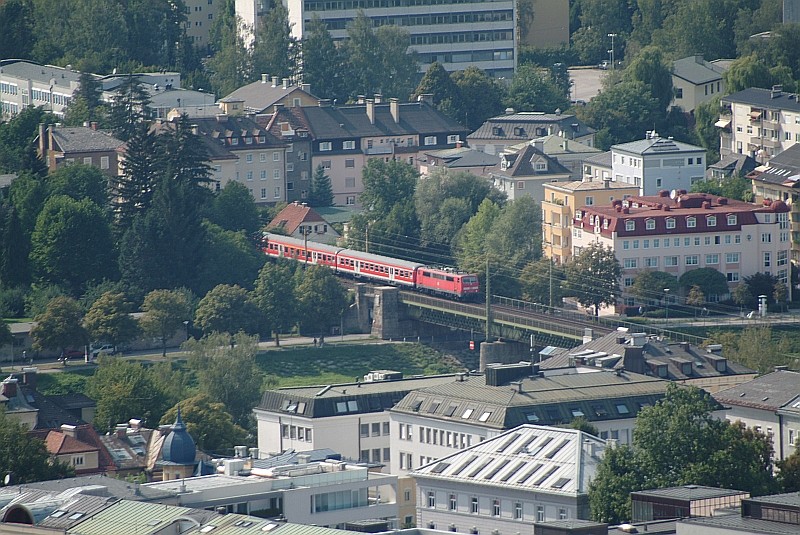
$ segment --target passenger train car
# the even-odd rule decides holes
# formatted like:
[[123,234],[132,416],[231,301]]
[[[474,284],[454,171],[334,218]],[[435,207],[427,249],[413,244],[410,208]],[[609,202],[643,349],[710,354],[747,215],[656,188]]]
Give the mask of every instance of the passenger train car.
[[289,259],[311,265],[325,265],[340,274],[386,284],[410,288],[424,292],[446,295],[467,300],[477,297],[480,292],[478,277],[473,274],[462,273],[452,269],[427,266],[423,264],[319,243],[265,232],[262,239],[262,250],[268,257]]

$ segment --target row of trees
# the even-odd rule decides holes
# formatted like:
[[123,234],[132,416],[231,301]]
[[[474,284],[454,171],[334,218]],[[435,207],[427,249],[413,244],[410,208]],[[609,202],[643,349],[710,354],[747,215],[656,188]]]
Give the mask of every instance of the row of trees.
[[800,482],[800,452],[796,451],[789,459],[776,463],[779,469],[777,479],[773,474],[771,439],[760,432],[746,428],[743,424],[717,419],[712,413],[718,406],[710,395],[699,389],[669,384],[665,397],[653,406],[642,409],[637,418],[632,444],[607,448],[596,475],[589,487],[589,501],[592,517],[598,521],[617,524],[631,520],[630,493],[634,491],[690,484],[742,490],[757,496],[779,491],[787,492],[796,491]]

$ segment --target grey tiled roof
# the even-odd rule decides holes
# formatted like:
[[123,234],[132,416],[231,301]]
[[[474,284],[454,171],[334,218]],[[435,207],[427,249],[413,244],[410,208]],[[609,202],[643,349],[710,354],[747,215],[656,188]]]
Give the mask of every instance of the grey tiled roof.
[[634,500],[638,496],[647,496],[668,498],[691,501],[730,496],[741,495],[750,495],[747,492],[734,489],[726,489],[722,488],[693,485],[680,486],[665,488],[644,490],[631,493]]
[[[288,414],[296,414],[311,418],[317,418],[348,414],[379,412],[390,409],[409,392],[437,384],[455,382],[455,375],[439,375],[390,381],[382,381],[286,388],[265,391],[257,409]],[[339,409],[345,408],[344,413]],[[345,407],[340,406],[343,402]]]
[[[600,371],[593,373],[574,373],[541,377],[522,377],[520,387],[513,385],[491,386],[483,375],[470,375],[462,381],[457,380],[409,393],[392,410],[436,419],[462,422],[498,429],[508,429],[524,424],[555,425],[571,421],[579,412],[589,421],[635,418],[642,406],[653,404],[664,396],[668,382],[638,374]],[[624,412],[618,409],[623,404]]]
[[724,70],[717,65],[704,61],[702,56],[691,56],[674,61],[673,75],[688,81],[696,85],[707,83],[713,81],[721,80]]
[[766,410],[775,410],[787,404],[800,394],[800,373],[792,371],[782,370],[772,372],[742,384],[712,394],[717,401],[724,405],[742,406]]
[[798,531],[798,526],[779,522],[743,517],[737,514],[728,514],[709,517],[696,517],[680,520],[677,524],[686,524],[690,526],[694,533],[702,533],[702,529],[706,526],[715,533],[727,533],[736,532],[751,535],[797,535]]
[[631,153],[644,155],[651,154],[656,154],[688,152],[706,152],[703,147],[696,146],[666,138],[655,137],[647,139],[639,140],[612,146],[612,151],[623,151]]
[[749,88],[721,98],[723,103],[737,103],[771,109],[781,109],[796,112],[800,112],[800,103],[793,93],[782,92],[773,96],[773,92],[769,89],[757,88]]
[[573,114],[551,114],[536,112],[520,112],[492,117],[485,122],[476,130],[467,137],[471,140],[488,140],[495,139],[499,140],[526,141],[543,136],[536,133],[536,128],[556,127],[567,134],[569,138],[579,138],[595,132]]
[[418,135],[447,133],[460,135],[463,139],[467,132],[466,128],[455,121],[424,102],[399,103],[399,122],[395,122],[390,112],[390,104],[374,104],[374,125],[368,118],[365,105],[358,105],[338,107],[331,106],[294,108],[294,113],[301,114],[315,139],[345,139],[385,135],[392,136]]
[[718,170],[723,170],[731,174],[740,174],[745,175],[755,169],[758,164],[751,156],[736,153],[732,153],[724,156],[717,162],[708,166],[709,170],[715,169]]
[[[506,169],[502,170],[498,169],[492,174],[518,178],[525,177],[555,175],[569,175],[570,171],[560,164],[557,159],[548,156],[536,148],[532,145],[527,145],[524,149],[515,154],[507,154],[500,157],[514,162]],[[533,163],[538,160],[539,161],[544,160],[547,164],[547,169],[543,171],[537,171]]]
[[494,154],[490,154],[465,147],[458,148],[446,149],[426,153],[426,156],[438,158],[445,160],[444,167],[455,169],[480,166],[494,166],[498,164],[500,160],[498,156]]
[[800,187],[800,144],[795,144],[780,153],[770,160],[766,169],[759,173],[753,173],[753,179],[757,181],[782,185],[794,188]]
[[105,132],[86,127],[59,127],[53,127],[53,140],[63,152],[89,152],[114,151],[124,144],[122,141]]
[[43,83],[49,83],[51,79],[55,80],[58,86],[66,86],[68,91],[71,82],[77,82],[81,74],[80,72],[59,67],[43,65],[27,60],[22,60],[10,59],[8,60],[0,61],[3,71],[7,75],[23,79],[28,79]]
[[583,159],[583,162],[587,164],[591,164],[605,167],[612,168],[612,155],[611,151],[607,151],[600,154],[590,156]]
[[274,104],[280,101],[294,92],[303,92],[299,86],[295,85],[289,85],[285,90],[280,82],[277,86],[273,87],[271,82],[263,83],[259,80],[239,88],[221,99],[220,102],[228,102],[241,100],[248,109],[254,110],[259,113],[269,109]]

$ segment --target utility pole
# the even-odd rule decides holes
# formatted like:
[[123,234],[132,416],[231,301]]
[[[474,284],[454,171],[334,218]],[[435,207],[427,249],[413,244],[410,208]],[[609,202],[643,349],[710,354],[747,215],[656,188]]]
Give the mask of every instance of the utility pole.
[[486,295],[485,306],[486,326],[485,331],[485,341],[490,343],[491,329],[491,302],[490,279],[490,272],[489,267],[490,263],[487,255],[486,262],[486,274],[485,291]]
[[553,304],[553,260],[550,256],[549,263],[549,305],[552,310]]
[[367,222],[365,232],[365,252],[369,254],[369,222]]

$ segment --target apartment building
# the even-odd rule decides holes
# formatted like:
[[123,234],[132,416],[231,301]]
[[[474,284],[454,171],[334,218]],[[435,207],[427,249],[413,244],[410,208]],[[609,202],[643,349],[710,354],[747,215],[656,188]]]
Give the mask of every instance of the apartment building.
[[733,153],[748,155],[763,163],[800,141],[800,104],[796,94],[783,91],[781,86],[775,86],[771,89],[749,88],[724,97],[720,101],[723,109],[716,126],[720,128],[720,152],[721,156]]
[[756,169],[747,176],[751,179],[756,202],[762,202],[766,200],[780,200],[784,202],[790,207],[791,231],[791,258],[793,262],[800,262],[800,203],[798,203],[798,195],[800,191],[800,144],[790,147],[771,159],[767,164]]
[[258,124],[266,129],[275,137],[286,145],[286,160],[285,165],[286,187],[286,202],[306,201],[311,193],[313,172],[311,155],[313,146],[308,127],[300,119],[281,103],[275,103],[271,114],[256,115],[255,120]]
[[39,106],[59,117],[63,116],[65,108],[71,102],[73,93],[79,86],[79,78],[81,73],[68,66],[64,68],[50,65],[43,65],[27,60],[8,59],[0,62],[0,119],[15,115],[28,106]]
[[223,0],[184,0],[186,12],[186,21],[184,25],[187,36],[194,46],[205,54],[210,52],[210,32],[217,16],[218,11],[224,3]]
[[391,457],[392,435],[388,411],[409,392],[437,384],[453,382],[454,375],[433,376],[403,379],[402,373],[383,370],[371,372],[365,376],[365,380],[351,383],[320,386],[282,388],[265,392],[260,403],[254,410],[258,428],[258,447],[263,452],[280,452],[290,449],[305,451],[320,448],[331,448],[347,458],[376,463],[389,463]]
[[[390,25],[400,26],[410,33],[410,49],[416,51],[423,72],[432,62],[439,62],[449,71],[462,70],[470,66],[475,66],[498,78],[513,78],[517,54],[516,17],[515,3],[510,0],[487,2],[480,0],[346,0],[333,2],[320,0],[285,0],[284,4],[289,12],[289,19],[294,37],[303,40],[308,25],[314,16],[319,17],[327,26],[334,40],[341,41],[347,37],[347,26],[361,10],[372,22],[375,27]],[[260,1],[237,0],[237,13],[240,4],[248,10],[240,12],[245,23],[254,26],[263,12],[259,7]]]
[[[573,222],[573,255],[592,242],[611,248],[622,265],[622,289],[632,285],[636,275],[643,270],[663,271],[678,277],[690,270],[707,267],[716,269],[725,275],[731,287],[746,277],[759,272],[774,274],[781,281],[788,284],[790,272],[789,207],[782,201],[765,201],[760,204],[752,204],[706,194],[689,194],[681,190],[671,193],[663,190],[658,196],[638,196],[601,205],[584,206],[576,210]],[[721,296],[705,296],[710,301]]]
[[302,123],[307,126],[313,141],[311,158],[312,170],[322,165],[331,181],[335,205],[356,205],[363,186],[361,178],[364,165],[370,158],[381,158],[387,161],[400,160],[419,167],[419,160],[429,151],[456,147],[468,133],[465,128],[437,110],[423,97],[418,102],[402,103],[393,98],[385,103],[381,95],[375,95],[375,99],[365,99],[359,104],[347,106],[332,106],[329,100],[321,100],[318,106],[290,108]]
[[290,82],[288,78],[279,79],[278,77],[263,73],[260,80],[240,87],[219,100],[219,106],[222,111],[229,115],[255,114],[272,113],[276,105],[290,108],[304,106],[318,106],[319,100],[310,93],[310,84],[297,85]]
[[441,458],[411,472],[417,488],[417,525],[451,532],[476,534],[532,532],[532,525],[553,520],[589,520],[588,486],[595,475],[607,442],[578,430],[524,424],[492,438]]
[[653,404],[664,395],[668,383],[658,378],[632,373],[586,368],[579,373],[576,368],[544,371],[529,363],[489,366],[483,375],[457,376],[444,383],[417,390],[408,394],[390,411],[392,432],[395,438],[389,473],[405,475],[422,466],[494,437],[523,424],[548,425],[562,425],[582,416],[596,426],[603,437],[630,444],[636,416],[642,407]]
[[548,183],[569,180],[570,172],[555,158],[546,155],[543,151],[543,141],[535,140],[529,144],[524,144],[520,149],[506,149],[500,156],[500,164],[496,169],[489,173],[489,178],[495,188],[505,193],[510,201],[523,197],[530,197],[539,202],[544,199],[544,193],[543,186]]
[[125,143],[108,133],[97,129],[97,123],[93,123],[89,126],[77,127],[65,127],[58,125],[48,125],[40,124],[37,140],[39,156],[43,159],[47,166],[49,172],[53,172],[62,167],[75,164],[89,165],[98,168],[106,175],[113,178],[120,174],[119,166]]
[[704,148],[676,141],[670,138],[661,138],[656,131],[647,132],[645,139],[611,146],[612,173],[614,181],[639,187],[640,195],[656,195],[660,190],[689,189],[695,182],[703,180],[705,175],[706,153]]
[[618,199],[625,199],[639,194],[639,188],[628,184],[614,182],[607,178],[597,180],[587,179],[580,181],[547,183],[543,184],[544,197],[541,204],[542,212],[543,254],[558,264],[568,261],[572,256],[572,229],[573,211],[578,207],[612,202]]
[[[193,119],[192,124],[208,151],[211,170],[211,177],[217,190],[222,189],[229,181],[236,181],[246,185],[258,204],[272,204],[286,201],[286,186],[285,163],[287,146],[250,118],[242,117],[232,117],[220,114],[215,117],[198,117]],[[172,123],[166,122],[155,125],[156,131],[171,127]]]
[[586,125],[573,114],[534,112],[517,112],[509,107],[504,115],[497,116],[489,119],[475,131],[467,136],[467,141],[471,147],[489,154],[500,154],[508,147],[546,136],[555,135],[567,140],[576,141],[593,148],[595,131]]
[[731,422],[741,421],[748,427],[766,434],[772,441],[775,459],[782,460],[793,454],[800,442],[800,377],[800,373],[788,370],[783,367],[778,367],[774,371],[733,387],[714,393],[713,397],[723,408],[714,414]]
[[670,108],[678,108],[688,114],[693,114],[696,107],[724,93],[726,88],[723,76],[725,69],[719,64],[705,61],[702,55],[695,55],[673,61],[672,79],[674,91],[674,97]]

